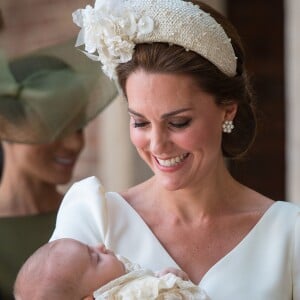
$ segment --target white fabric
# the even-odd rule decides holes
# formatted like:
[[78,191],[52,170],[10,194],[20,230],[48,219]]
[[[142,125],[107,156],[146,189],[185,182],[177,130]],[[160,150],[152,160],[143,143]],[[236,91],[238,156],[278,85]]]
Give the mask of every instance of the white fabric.
[[[207,294],[213,300],[300,300],[300,208],[294,204],[278,201],[273,204],[246,237],[231,251],[211,268],[200,281],[199,285]],[[158,270],[167,267],[179,267],[170,256],[140,217],[132,208],[119,194],[111,192],[105,194],[98,180],[94,177],[90,177],[73,185],[66,195],[58,213],[56,228],[51,240],[66,237],[77,239],[83,242],[94,245],[103,242],[109,248],[135,262],[147,269]]]
[[153,300],[159,299],[160,300],[209,300],[205,293],[196,285],[189,281],[185,281],[171,273],[166,274],[160,277],[156,277],[152,271],[140,269],[141,270],[136,270],[122,276],[112,281],[95,291],[94,294],[95,300],[110,300],[114,299],[123,300],[138,300],[142,299]]
[[168,273],[158,278],[152,270],[147,270],[142,268],[137,264],[130,261],[126,258],[117,254],[118,259],[124,264],[126,270],[126,274],[115,279],[104,285],[94,292],[94,296],[95,300],[110,300],[114,299],[123,300],[138,300],[142,299],[153,300],[210,300],[201,288],[190,281],[184,280],[171,273]]

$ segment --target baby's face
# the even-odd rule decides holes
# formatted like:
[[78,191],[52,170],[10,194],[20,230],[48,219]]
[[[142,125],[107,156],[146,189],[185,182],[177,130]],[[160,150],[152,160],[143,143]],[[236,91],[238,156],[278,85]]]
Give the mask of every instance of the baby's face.
[[54,253],[60,264],[56,263],[64,274],[63,276],[67,276],[76,282],[76,285],[83,294],[82,296],[90,295],[101,286],[118,277],[125,274],[125,268],[122,262],[118,260],[113,252],[107,249],[102,245],[95,247],[88,246],[72,239],[64,239],[56,241]]
[[[105,245],[100,245],[96,247],[85,246],[87,255],[86,260],[88,260],[88,266],[85,270],[85,275],[83,279],[88,284],[92,279],[95,283],[96,289],[112,280],[117,278],[126,273],[125,267],[121,261],[117,259],[113,251],[106,249]],[[95,289],[93,287],[93,292]]]

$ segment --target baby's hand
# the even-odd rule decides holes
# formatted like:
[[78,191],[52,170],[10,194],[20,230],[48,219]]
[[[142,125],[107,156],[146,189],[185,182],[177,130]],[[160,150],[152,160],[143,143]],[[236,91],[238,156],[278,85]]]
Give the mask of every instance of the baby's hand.
[[187,274],[183,271],[179,269],[175,268],[169,267],[155,273],[156,276],[159,277],[160,277],[166,274],[171,273],[184,280],[189,280],[189,278]]

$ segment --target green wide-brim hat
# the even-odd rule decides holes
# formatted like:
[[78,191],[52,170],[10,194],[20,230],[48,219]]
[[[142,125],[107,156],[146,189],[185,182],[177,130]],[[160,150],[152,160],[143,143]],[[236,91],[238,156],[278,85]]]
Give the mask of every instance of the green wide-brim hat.
[[0,53],[0,139],[20,143],[50,143],[83,127],[100,113],[117,95],[117,90],[113,82],[104,75],[98,65],[92,62],[82,53],[74,47],[75,39],[65,43],[35,52],[8,62],[5,58],[4,53]]

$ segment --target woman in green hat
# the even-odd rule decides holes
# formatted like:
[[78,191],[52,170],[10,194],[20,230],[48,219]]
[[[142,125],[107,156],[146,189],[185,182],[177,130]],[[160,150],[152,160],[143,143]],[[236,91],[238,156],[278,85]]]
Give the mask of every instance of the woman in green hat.
[[68,183],[71,179],[75,163],[84,145],[83,127],[93,118],[115,97],[115,88],[106,84],[106,91],[99,97],[89,97],[92,84],[94,85],[96,81],[92,73],[87,70],[79,72],[59,57],[41,54],[24,57],[8,63],[0,56],[0,137],[2,141],[4,160],[0,190],[0,299],[4,300],[13,299],[12,290],[14,281],[17,273],[22,264],[30,254],[49,239],[50,235],[54,228],[56,213],[63,196],[57,189],[57,185]]

